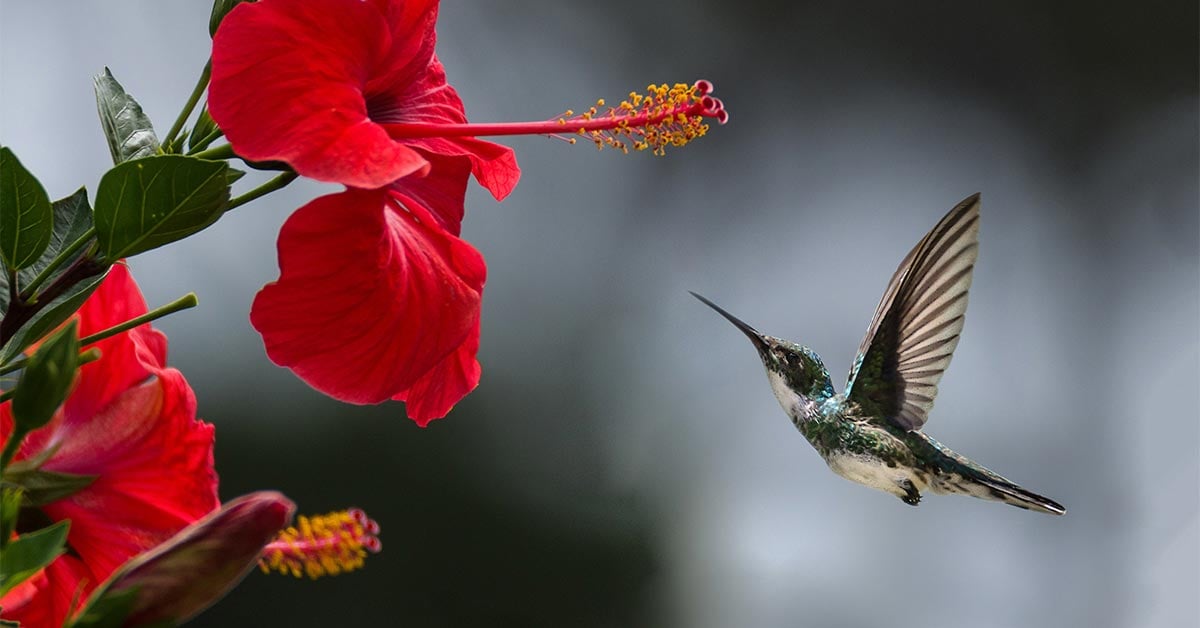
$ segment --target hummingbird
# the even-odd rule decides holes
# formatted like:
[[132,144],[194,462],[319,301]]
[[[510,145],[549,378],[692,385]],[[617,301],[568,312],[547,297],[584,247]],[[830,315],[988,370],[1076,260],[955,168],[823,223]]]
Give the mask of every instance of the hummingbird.
[[948,366],[962,330],[978,245],[980,195],[975,193],[954,207],[925,235],[900,263],[881,299],[851,369],[844,393],[836,393],[821,358],[811,348],[763,334],[696,292],[690,293],[713,309],[749,337],[763,362],[773,394],[796,426],[834,472],[846,479],[896,495],[905,503],[916,507],[926,489],[939,494],[964,494],[1049,514],[1064,515],[1065,508],[1051,499],[1033,493],[939,443],[921,431],[933,406],[939,380]]

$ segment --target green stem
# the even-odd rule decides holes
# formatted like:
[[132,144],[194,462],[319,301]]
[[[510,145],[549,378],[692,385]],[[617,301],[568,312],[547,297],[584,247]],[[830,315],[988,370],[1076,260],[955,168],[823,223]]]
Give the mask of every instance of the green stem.
[[215,160],[224,160],[233,159],[238,157],[229,144],[223,145],[196,153],[190,156],[202,159]]
[[190,156],[194,156],[204,150],[213,142],[223,136],[223,132],[220,128],[216,128],[203,138],[191,146],[187,154]]
[[134,318],[102,331],[80,338],[80,346],[85,346],[100,341],[138,326],[180,311],[194,307],[199,303],[195,293],[188,293],[179,299]]
[[231,200],[225,211],[228,212],[240,206],[250,202],[260,197],[283,188],[299,177],[296,172],[287,172],[277,176],[258,187]]
[[[199,303],[195,293],[188,294],[172,302],[129,320],[107,329],[84,337],[80,339],[80,346],[86,346],[108,338],[138,326],[180,311],[194,307]],[[27,358],[22,358],[0,367],[0,375],[8,374],[24,367],[27,363]],[[84,352],[81,356],[86,356],[89,352]],[[81,364],[85,362],[81,358]]]
[[75,241],[57,255],[32,281],[22,292],[26,300],[33,299],[38,288],[49,279],[54,272],[65,263],[80,249],[84,246],[95,236],[96,231],[93,226],[87,230]]
[[208,85],[211,74],[211,57],[206,63],[197,82],[189,98],[168,133],[160,143],[163,146],[168,146],[173,142],[176,136],[182,129]]

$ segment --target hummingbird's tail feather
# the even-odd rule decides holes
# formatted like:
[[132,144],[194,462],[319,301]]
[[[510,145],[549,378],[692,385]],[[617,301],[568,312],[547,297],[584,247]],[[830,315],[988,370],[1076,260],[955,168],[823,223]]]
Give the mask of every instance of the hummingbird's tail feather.
[[913,431],[912,435],[918,435],[923,446],[932,447],[934,451],[923,450],[935,461],[936,470],[929,482],[930,489],[936,493],[962,494],[993,501],[998,501],[1028,510],[1057,515],[1065,514],[1065,508],[1053,500],[1029,491],[950,449],[923,433]]
[[939,473],[933,480],[931,488],[934,492],[962,494],[988,500],[1003,502],[1023,509],[1057,515],[1065,514],[1065,507],[1052,500],[1027,490],[988,470],[976,465],[968,466],[955,465],[957,468]]

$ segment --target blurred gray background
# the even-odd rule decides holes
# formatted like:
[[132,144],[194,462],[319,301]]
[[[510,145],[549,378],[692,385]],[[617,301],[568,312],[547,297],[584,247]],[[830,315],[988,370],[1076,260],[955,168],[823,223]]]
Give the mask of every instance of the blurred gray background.
[[[303,183],[238,210],[192,240],[135,258],[131,264],[152,305],[196,290],[202,306],[161,323],[171,338],[171,359],[195,386],[203,417],[217,425],[222,498],[276,487],[312,514],[357,504],[382,523],[385,549],[361,572],[317,582],[254,574],[194,625],[601,626],[971,626],[1196,626],[1200,523],[1198,128],[1196,2],[754,3],[614,0],[606,3],[446,2],[439,24],[439,52],[474,121],[542,119],[653,83],[712,79],[733,117],[728,125],[665,158],[621,155],[539,138],[512,138],[525,178],[503,205],[472,186],[464,234],[488,259],[479,388],[448,417],[421,431],[394,405],[355,408],[326,399],[268,361],[246,315],[257,288],[277,275],[274,246],[278,226],[299,205],[336,187]],[[768,333],[804,342],[822,354],[839,387],[885,283],[904,254],[953,204],[977,190],[984,198],[982,245],[965,333],[927,428],[939,440],[1069,507],[1062,519],[961,497],[930,497],[917,509],[834,476],[779,410],[746,339],[685,291],[698,290]],[[1,2],[0,7],[0,137],[58,198],[95,183],[111,163],[94,114],[91,77],[108,65],[165,133],[207,56],[207,1]]]

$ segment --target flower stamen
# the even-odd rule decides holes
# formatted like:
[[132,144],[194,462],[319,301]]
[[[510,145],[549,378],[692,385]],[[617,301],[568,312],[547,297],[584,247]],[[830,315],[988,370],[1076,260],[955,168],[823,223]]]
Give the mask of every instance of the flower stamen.
[[603,99],[577,115],[570,109],[556,119],[535,122],[483,124],[380,123],[395,140],[431,137],[451,137],[537,134],[574,142],[570,134],[589,139],[599,150],[607,146],[624,152],[648,150],[657,155],[663,155],[667,146],[680,147],[706,134],[709,129],[706,119],[714,119],[722,125],[729,119],[721,100],[712,96],[713,84],[702,79],[690,86],[682,83],[673,86],[649,84],[645,95],[632,91],[628,98],[615,107],[607,107]]
[[367,553],[378,553],[382,547],[377,535],[380,531],[379,525],[358,508],[311,517],[298,516],[296,525],[281,531],[275,541],[265,546],[259,561],[260,568],[265,574],[273,571],[298,577],[307,576],[313,579],[328,575],[334,575],[358,569],[363,565]]
[[[603,98],[579,116],[559,118],[559,123],[569,128],[578,128],[576,134],[589,138],[599,150],[607,146],[628,153],[630,148],[637,151],[650,150],[657,155],[663,155],[667,146],[681,147],[693,140],[706,134],[709,128],[705,118],[716,118],[721,125],[727,121],[728,115],[719,99],[711,97],[712,85],[709,81],[699,81],[691,86],[679,83],[672,86],[650,84],[646,90],[646,95],[631,91],[629,97],[618,105],[601,112],[606,103]],[[597,121],[609,121],[612,125],[602,126],[588,124]]]

